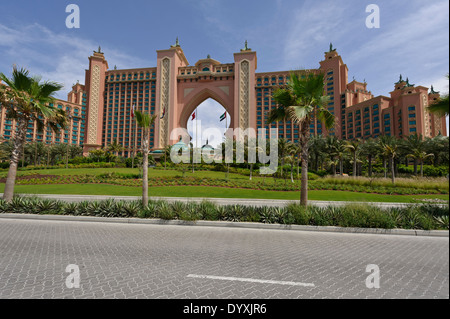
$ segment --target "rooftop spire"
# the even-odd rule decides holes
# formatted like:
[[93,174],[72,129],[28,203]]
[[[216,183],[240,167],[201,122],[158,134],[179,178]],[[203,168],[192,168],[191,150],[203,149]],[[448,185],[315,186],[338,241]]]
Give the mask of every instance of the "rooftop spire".
[[410,84],[409,82],[409,78],[407,78],[406,81],[406,85],[407,87],[411,87],[415,85],[414,84]]
[[179,40],[178,36],[177,38],[176,36],[176,43],[173,45],[171,45],[172,49],[174,47],[180,47]]
[[336,51],[335,47],[333,50],[333,46],[331,42],[330,41],[330,45],[329,52],[330,52]]
[[431,85],[430,94],[439,94],[439,92],[434,90],[433,85]]
[[244,49],[241,49],[241,51],[251,51],[251,48],[248,48],[248,42],[249,41],[245,40],[245,45]]
[[402,79],[402,74],[400,74],[399,81],[394,84],[398,84],[404,82],[403,77]]

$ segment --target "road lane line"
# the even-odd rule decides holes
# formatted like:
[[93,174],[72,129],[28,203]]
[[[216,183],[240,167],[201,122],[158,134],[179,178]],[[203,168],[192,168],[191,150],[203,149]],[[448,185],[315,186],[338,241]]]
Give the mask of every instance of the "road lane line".
[[203,279],[222,280],[231,281],[250,282],[254,283],[271,284],[288,285],[293,286],[314,287],[315,287],[314,283],[306,283],[287,281],[265,280],[256,279],[248,278],[228,277],[220,276],[198,275],[194,274],[190,274],[186,277],[191,278]]

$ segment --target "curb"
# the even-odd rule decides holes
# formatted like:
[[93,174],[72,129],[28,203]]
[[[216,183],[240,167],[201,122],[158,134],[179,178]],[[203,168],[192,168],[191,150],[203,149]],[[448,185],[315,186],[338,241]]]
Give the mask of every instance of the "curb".
[[198,221],[192,222],[188,221],[152,219],[130,218],[105,217],[85,216],[38,215],[16,214],[7,214],[0,214],[0,219],[38,220],[63,221],[88,222],[116,223],[131,224],[167,225],[186,226],[228,227],[231,228],[257,229],[276,230],[306,231],[360,234],[399,235],[410,236],[435,237],[449,237],[449,231],[441,230],[419,230],[397,229],[358,228],[331,226],[288,225],[276,224],[269,224],[245,222],[209,221]]

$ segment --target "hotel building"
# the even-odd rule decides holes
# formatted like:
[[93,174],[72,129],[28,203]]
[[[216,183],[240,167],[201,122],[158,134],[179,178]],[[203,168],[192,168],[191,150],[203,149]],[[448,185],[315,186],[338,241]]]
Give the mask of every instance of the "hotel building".
[[[55,134],[49,130],[38,132],[34,124],[30,122],[26,140],[47,143],[66,143],[82,145],[86,154],[91,150],[107,146],[115,140],[123,146],[122,156],[130,156],[134,150],[140,150],[142,132],[132,116],[133,106],[138,110],[157,115],[154,127],[150,131],[150,147],[155,150],[179,142],[179,136],[171,136],[172,129],[180,127],[185,128],[192,112],[206,99],[211,98],[221,104],[231,117],[230,128],[277,128],[279,136],[295,142],[299,139],[299,127],[288,121],[266,125],[268,112],[277,106],[272,97],[273,91],[289,82],[290,71],[257,73],[257,54],[247,46],[234,54],[233,63],[222,63],[209,56],[190,65],[177,39],[176,43],[167,49],[156,51],[158,64],[154,67],[133,69],[109,69],[108,62],[100,48],[89,57],[89,67],[85,72],[85,84],[74,84],[66,102],[57,99],[56,106],[65,110],[70,117],[70,126],[59,134]],[[327,132],[315,118],[309,129],[312,135],[331,134],[343,139],[365,139],[382,135],[405,137],[412,134],[420,134],[427,138],[447,134],[445,118],[439,118],[427,112],[427,107],[439,98],[439,93],[422,86],[416,86],[401,77],[388,96],[374,96],[367,88],[367,83],[355,81],[348,82],[348,67],[331,44],[318,67],[309,71],[325,73],[325,92],[330,98],[328,108],[336,118],[336,126]],[[0,135],[7,139],[13,138],[15,123],[5,117],[5,109],[0,111]]]

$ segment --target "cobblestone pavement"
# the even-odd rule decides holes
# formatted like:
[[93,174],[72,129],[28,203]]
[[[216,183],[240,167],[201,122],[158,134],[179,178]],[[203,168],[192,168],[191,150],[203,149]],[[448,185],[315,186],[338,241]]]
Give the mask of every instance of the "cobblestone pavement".
[[[218,299],[327,298],[449,298],[449,238],[444,238],[332,233],[183,226],[153,225],[0,219],[0,298],[111,298]],[[380,288],[366,288],[366,279],[371,273],[365,271],[368,264],[376,264],[380,270]],[[80,287],[69,289],[66,285],[66,278],[71,274],[65,271],[69,264],[76,264],[80,270]],[[297,283],[291,285],[284,282]]]

